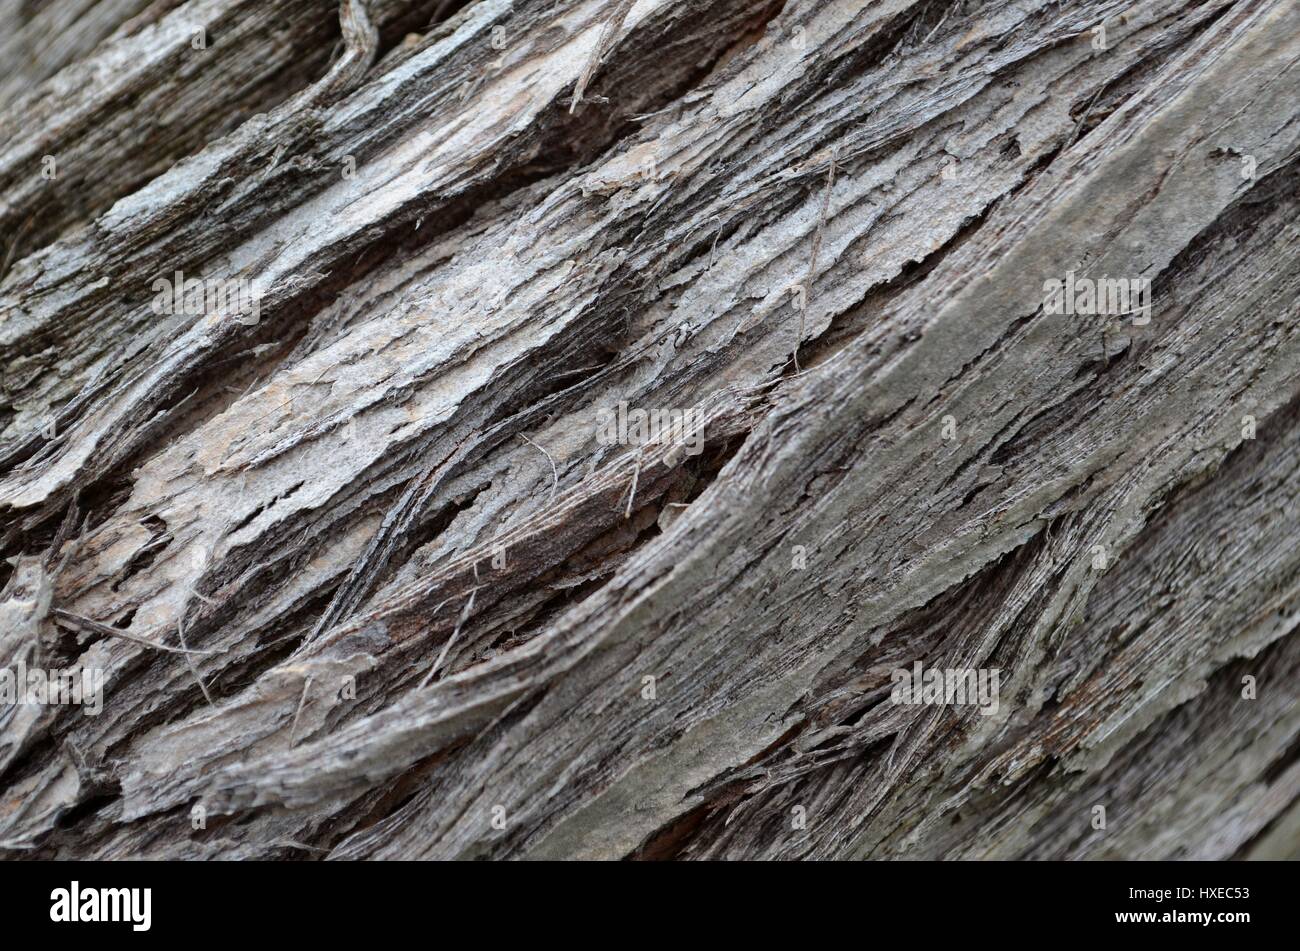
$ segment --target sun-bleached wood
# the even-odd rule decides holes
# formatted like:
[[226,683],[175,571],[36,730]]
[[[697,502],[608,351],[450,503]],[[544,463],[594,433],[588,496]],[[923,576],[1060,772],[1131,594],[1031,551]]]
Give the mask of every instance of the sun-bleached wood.
[[[9,720],[0,734],[0,847],[13,857],[514,858],[1194,858],[1294,854],[1300,643],[1300,9],[1288,0],[196,0],[153,7],[121,2],[73,41],[24,58],[50,24],[1,10],[36,86],[0,92],[0,545],[21,559],[1,605],[0,661],[35,656],[106,671],[101,715],[70,707]],[[1043,282],[1069,273],[1150,280],[1150,322],[1043,312]],[[891,670],[912,666],[999,668],[1000,710],[889,702]],[[157,313],[152,282],[178,272],[263,286],[258,322]],[[699,408],[704,451],[606,445],[596,437],[601,411],[629,407]]]

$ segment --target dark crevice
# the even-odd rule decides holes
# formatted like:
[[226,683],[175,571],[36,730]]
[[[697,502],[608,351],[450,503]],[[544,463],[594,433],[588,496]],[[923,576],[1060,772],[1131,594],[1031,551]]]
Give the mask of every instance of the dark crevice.
[[1290,768],[1300,761],[1300,735],[1297,735],[1282,754],[1268,764],[1261,776],[1261,781],[1270,786],[1274,785]]
[[625,860],[642,861],[668,861],[676,859],[690,845],[715,807],[712,803],[697,806],[650,835],[640,846],[627,856]]

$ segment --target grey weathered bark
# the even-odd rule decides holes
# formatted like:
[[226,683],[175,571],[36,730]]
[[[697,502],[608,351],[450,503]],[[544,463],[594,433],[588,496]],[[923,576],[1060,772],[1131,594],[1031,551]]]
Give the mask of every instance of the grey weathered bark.
[[[0,545],[16,561],[4,595],[0,663],[104,671],[100,715],[66,705],[0,707],[0,848],[13,857],[1238,857],[1297,854],[1300,621],[1299,8],[1290,0],[876,0],[471,0],[68,1],[39,9],[6,3],[0,201],[6,268],[0,288]],[[923,667],[1001,672],[998,706],[894,703],[894,672]],[[600,439],[601,412],[617,406],[699,409],[704,449]],[[158,313],[155,280],[186,276],[257,282],[259,314]],[[1044,303],[1047,281],[1148,281],[1150,313],[1060,314]]]

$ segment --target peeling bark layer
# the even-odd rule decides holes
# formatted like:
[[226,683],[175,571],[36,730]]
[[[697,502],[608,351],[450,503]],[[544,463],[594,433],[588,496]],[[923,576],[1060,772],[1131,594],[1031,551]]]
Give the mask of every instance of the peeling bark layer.
[[[3,3],[0,174],[0,547],[5,557],[0,664],[99,672],[103,707],[0,705],[0,849],[9,858],[1210,858],[1295,856],[1300,625],[1300,7],[1288,0],[843,0],[331,0]],[[998,674],[996,704],[898,702],[899,675],[916,667]],[[606,423],[636,411],[690,410],[696,438],[607,439]],[[178,274],[254,292],[253,312],[165,306]],[[1051,286],[1124,281],[1122,298],[1054,306]]]

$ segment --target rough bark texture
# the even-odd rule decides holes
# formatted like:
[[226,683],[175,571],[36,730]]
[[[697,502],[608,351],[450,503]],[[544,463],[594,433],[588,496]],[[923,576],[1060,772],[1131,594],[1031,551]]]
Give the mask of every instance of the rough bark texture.
[[[1207,858],[1295,856],[1300,848],[1300,188],[1300,6],[1292,0],[442,0],[8,0],[0,4],[0,373],[0,546],[5,557],[0,663],[104,671],[104,708],[0,706],[0,853],[8,857],[355,858]],[[1001,671],[999,709],[893,702],[893,672],[915,665]],[[258,282],[260,320],[156,311],[154,281],[175,274]],[[1067,275],[1149,280],[1151,318],[1050,313],[1044,283]],[[698,407],[704,451],[598,439],[602,410]]]

